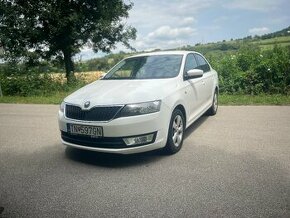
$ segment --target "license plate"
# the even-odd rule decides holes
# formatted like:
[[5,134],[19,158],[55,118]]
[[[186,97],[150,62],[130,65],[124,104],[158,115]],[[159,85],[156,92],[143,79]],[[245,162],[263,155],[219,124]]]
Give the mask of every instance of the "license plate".
[[79,135],[84,135],[94,137],[102,137],[103,135],[103,128],[101,127],[95,126],[81,125],[71,124],[67,124],[67,128],[69,133]]

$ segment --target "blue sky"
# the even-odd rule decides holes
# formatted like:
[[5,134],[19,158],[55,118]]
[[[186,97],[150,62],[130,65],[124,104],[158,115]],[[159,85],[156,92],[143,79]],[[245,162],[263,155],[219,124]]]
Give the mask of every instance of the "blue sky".
[[[197,43],[204,43],[241,38],[250,35],[260,35],[271,32],[277,31],[290,26],[290,0],[200,0],[160,0],[156,1],[150,0],[131,0],[135,4],[129,13],[129,17],[125,22],[129,25],[134,26],[137,30],[137,39],[131,42],[132,46],[139,51],[145,51],[155,49],[165,49],[179,47],[185,45],[193,45]],[[84,59],[90,58],[103,54],[92,55],[92,51],[88,49],[84,49],[82,53]],[[114,52],[127,51],[122,45],[118,45]]]

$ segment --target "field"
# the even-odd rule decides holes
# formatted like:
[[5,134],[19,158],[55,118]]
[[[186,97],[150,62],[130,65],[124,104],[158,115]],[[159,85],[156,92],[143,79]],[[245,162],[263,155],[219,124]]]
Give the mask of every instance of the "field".
[[259,46],[262,49],[271,49],[276,45],[283,46],[281,47],[289,46],[290,44],[290,36],[283,36],[281,37],[277,37],[269,39],[260,40],[254,41],[252,43]]
[[[85,82],[86,83],[90,83],[94,81],[99,79],[100,78],[104,75],[104,72],[102,71],[89,71],[87,72],[77,72],[76,71],[75,76],[77,80],[81,80]],[[50,73],[49,76],[51,76],[54,80],[59,81],[59,80],[63,82],[61,83],[66,83],[65,73]]]

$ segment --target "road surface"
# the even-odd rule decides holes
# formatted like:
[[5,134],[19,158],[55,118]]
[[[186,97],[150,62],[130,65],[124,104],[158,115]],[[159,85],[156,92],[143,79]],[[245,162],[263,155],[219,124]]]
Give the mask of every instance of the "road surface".
[[104,154],[68,149],[61,144],[57,121],[58,105],[32,105],[0,104],[0,217],[290,217],[290,106],[230,106],[220,107],[217,115],[213,117],[202,117],[186,131],[186,137],[181,152],[172,156],[165,156],[159,151],[127,156]]

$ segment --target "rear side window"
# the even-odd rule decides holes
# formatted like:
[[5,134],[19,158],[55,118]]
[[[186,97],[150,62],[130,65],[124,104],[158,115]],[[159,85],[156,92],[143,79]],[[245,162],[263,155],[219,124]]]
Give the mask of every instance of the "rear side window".
[[206,72],[210,71],[210,67],[206,60],[200,55],[199,54],[195,54],[195,57],[198,63],[198,67],[196,68],[203,70],[205,72]]
[[193,54],[188,54],[186,60],[184,70],[184,72],[186,72],[193,69],[196,69],[198,66],[197,62]]

